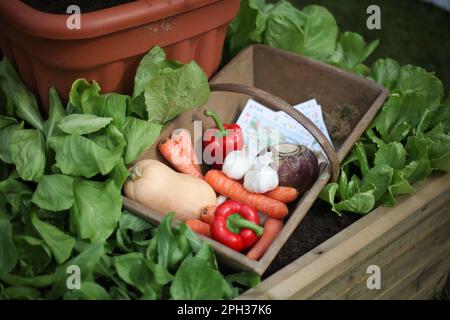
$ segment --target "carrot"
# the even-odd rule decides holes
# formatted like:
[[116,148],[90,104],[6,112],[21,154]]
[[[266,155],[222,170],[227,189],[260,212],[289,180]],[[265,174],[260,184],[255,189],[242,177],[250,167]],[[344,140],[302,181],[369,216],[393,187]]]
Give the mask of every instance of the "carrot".
[[201,210],[201,214],[200,219],[204,222],[208,223],[209,224],[211,223],[214,217],[214,214],[217,207],[217,205],[208,205]]
[[300,194],[298,190],[294,188],[290,187],[286,187],[280,186],[276,188],[275,189],[265,193],[265,195],[273,199],[280,201],[284,203],[289,203],[297,199]]
[[282,229],[283,227],[283,222],[277,219],[269,218],[264,225],[264,231],[260,239],[256,243],[249,251],[246,256],[253,260],[258,260],[267,250],[273,242]]
[[245,203],[255,208],[256,210],[266,214],[273,218],[284,218],[288,213],[288,208],[283,202],[270,198],[262,194],[253,193],[246,190],[240,182],[229,178],[221,171],[217,170],[209,170],[204,178],[212,187],[215,191],[231,199]]
[[191,219],[185,221],[185,224],[187,224],[191,230],[200,234],[210,237],[210,225],[207,223],[197,219]]
[[193,145],[190,132],[186,129],[177,129],[172,133],[171,138],[176,144],[180,145],[183,149],[185,154],[190,156],[191,163],[196,167],[199,172],[201,172],[199,161],[197,161],[197,159]]
[[177,144],[173,139],[167,138],[159,142],[158,148],[162,156],[177,170],[182,173],[188,174],[193,176],[202,178],[203,177],[199,168],[193,163],[192,158],[192,154],[189,149],[186,151],[182,144]]

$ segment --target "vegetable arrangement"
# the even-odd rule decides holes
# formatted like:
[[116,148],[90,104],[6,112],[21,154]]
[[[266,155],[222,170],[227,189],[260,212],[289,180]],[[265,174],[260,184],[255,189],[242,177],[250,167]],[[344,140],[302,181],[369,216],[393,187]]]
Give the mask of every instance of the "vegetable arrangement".
[[[318,176],[319,169],[317,157],[307,147],[287,144],[283,146],[292,152],[280,161],[282,145],[271,146],[277,153],[276,157],[270,150],[261,150],[261,154],[257,156],[251,155],[248,150],[248,146],[244,145],[244,137],[241,128],[235,124],[223,125],[215,112],[206,110],[204,115],[213,117],[216,127],[206,130],[203,139],[203,160],[210,166],[204,177],[196,164],[192,141],[189,132],[185,129],[178,129],[184,136],[183,143],[175,142],[181,134],[174,131],[170,139],[164,139],[159,142],[159,152],[180,173],[176,173],[163,164],[155,160],[140,160],[132,169],[133,173],[137,167],[139,173],[146,165],[155,167],[147,173],[145,184],[153,183],[153,187],[142,185],[137,188],[143,192],[136,193],[136,188],[132,180],[125,185],[125,194],[154,211],[162,213],[174,211],[178,219],[185,222],[193,231],[213,239],[239,252],[247,251],[252,253],[247,257],[257,260],[264,254],[283,227],[282,219],[287,216],[289,211],[286,204],[295,200],[300,194],[300,190],[307,190]],[[269,227],[267,231],[260,225],[260,215],[264,220]],[[282,184],[286,183],[290,186],[280,185],[279,172],[283,172]],[[288,179],[289,169],[294,178]],[[172,186],[170,195],[166,190]],[[214,161],[208,162],[210,156]],[[173,147],[167,148],[171,143]]]
[[[393,59],[378,59],[370,68],[363,63],[377,47],[378,40],[367,44],[360,35],[352,32],[340,33],[334,17],[326,8],[310,4],[300,11],[284,0],[274,4],[268,4],[263,0],[241,0],[241,10],[230,26],[228,36],[228,54],[232,55],[251,43],[261,43],[310,57],[367,77],[383,85],[390,90],[391,95],[370,127],[360,139],[348,157],[342,164],[339,182],[327,185],[320,197],[330,203],[335,213],[350,212],[365,214],[380,205],[393,206],[397,195],[414,192],[413,184],[427,178],[435,170],[450,171],[450,96],[443,101],[444,93],[441,81],[432,74],[419,67],[409,65],[401,66]],[[284,176],[278,170],[280,179]],[[291,173],[285,176],[291,179]]]
[[[184,223],[172,230],[173,213],[167,215],[158,228],[152,227],[142,219],[122,210],[121,188],[131,174],[127,169],[158,136],[163,125],[181,113],[204,103],[210,94],[207,77],[196,63],[183,64],[165,59],[163,50],[156,46],[142,59],[136,74],[133,97],[114,93],[101,94],[99,85],[79,78],[73,84],[68,105],[64,107],[55,89],[49,91],[50,104],[49,117],[45,122],[40,115],[36,99],[24,85],[9,61],[5,57],[0,64],[0,298],[13,299],[210,299],[233,298],[240,290],[233,284],[254,285],[260,280],[253,274],[242,273],[225,278],[219,272],[210,245],[202,243]],[[196,199],[174,200],[173,190],[166,189],[155,190],[155,185],[147,180],[147,175],[160,181],[190,184],[186,178],[167,167],[152,174],[152,163],[135,166],[131,173],[136,181],[130,183],[131,192],[139,196],[139,185],[164,195],[173,203],[184,208],[196,207]],[[71,265],[79,266],[81,273],[81,286],[79,290],[69,290],[66,283]],[[194,179],[197,193],[202,191],[206,198],[216,199],[214,191],[201,178],[187,177]],[[172,142],[178,146],[185,146],[186,137],[182,131]],[[195,213],[199,218],[203,206],[210,202],[200,202]],[[180,211],[185,214],[194,214],[194,210]]]

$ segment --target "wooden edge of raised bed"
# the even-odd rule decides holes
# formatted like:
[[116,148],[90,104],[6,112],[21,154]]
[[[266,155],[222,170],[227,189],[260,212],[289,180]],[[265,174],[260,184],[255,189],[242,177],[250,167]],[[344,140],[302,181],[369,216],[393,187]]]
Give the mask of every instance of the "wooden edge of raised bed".
[[[355,284],[355,274],[354,270],[365,262],[372,262],[370,258],[385,252],[394,255],[392,243],[403,237],[404,246],[414,247],[422,241],[420,237],[416,238],[415,227],[430,220],[430,216],[434,216],[433,223],[427,223],[428,234],[434,234],[438,229],[441,235],[429,239],[429,246],[421,248],[422,252],[411,252],[409,259],[417,259],[413,254],[418,255],[417,260],[426,258],[429,263],[423,265],[424,270],[436,270],[436,263],[440,262],[444,263],[444,273],[448,272],[450,260],[446,255],[450,248],[450,196],[450,174],[435,173],[426,182],[415,185],[417,190],[414,194],[399,198],[398,204],[393,208],[380,207],[376,209],[273,275],[266,279],[257,287],[242,294],[238,299],[294,299],[325,298],[317,292],[337,289],[340,293],[331,297],[349,298],[348,292]],[[406,298],[423,297],[431,285],[425,288],[420,288],[414,294],[403,296]],[[416,260],[405,267],[408,276],[403,279],[413,278],[417,268],[413,270]],[[402,283],[397,279],[396,286],[407,286],[406,281]],[[433,246],[437,248],[428,254],[427,248]],[[399,289],[395,287],[386,289],[394,291]],[[390,270],[388,269],[383,277],[387,277]],[[391,259],[391,265],[397,263]],[[364,285],[368,275],[364,276]],[[383,293],[378,297],[383,299]],[[398,259],[404,259],[400,255]]]

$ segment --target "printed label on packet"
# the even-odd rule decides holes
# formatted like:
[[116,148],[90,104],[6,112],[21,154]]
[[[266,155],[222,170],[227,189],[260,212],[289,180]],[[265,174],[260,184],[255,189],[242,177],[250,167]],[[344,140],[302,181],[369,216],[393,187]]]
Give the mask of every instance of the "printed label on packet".
[[[249,98],[236,123],[243,129],[245,140],[251,154],[255,155],[268,146],[280,143],[291,143],[304,145],[317,153],[321,153],[325,156],[320,146],[311,134],[301,125],[295,120],[285,113],[281,111],[275,112],[261,104]],[[322,109],[315,99],[314,99],[292,106],[303,114],[308,118],[323,132],[331,143],[331,140],[323,119]]]

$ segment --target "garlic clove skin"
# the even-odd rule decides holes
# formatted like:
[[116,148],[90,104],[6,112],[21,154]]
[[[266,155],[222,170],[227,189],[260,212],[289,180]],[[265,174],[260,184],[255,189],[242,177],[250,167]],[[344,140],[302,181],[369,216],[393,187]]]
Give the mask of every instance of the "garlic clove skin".
[[254,168],[246,173],[244,179],[244,188],[251,192],[258,193],[264,193],[272,190],[278,187],[279,181],[277,171],[268,165],[258,168]]
[[225,159],[224,163],[222,167],[222,171],[231,179],[239,180],[243,178],[244,176],[253,166],[255,158],[248,153],[246,149],[238,150],[230,152]]

